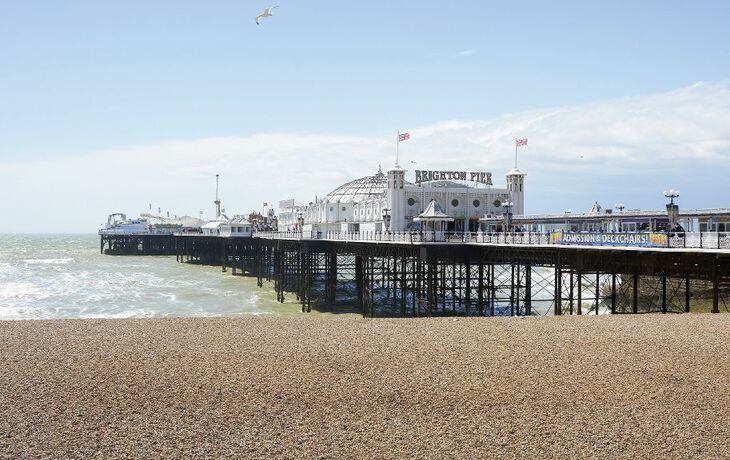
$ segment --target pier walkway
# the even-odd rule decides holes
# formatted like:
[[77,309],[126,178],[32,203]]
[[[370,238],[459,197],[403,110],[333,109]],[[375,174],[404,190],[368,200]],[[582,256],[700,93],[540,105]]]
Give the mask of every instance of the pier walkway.
[[528,315],[712,312],[730,311],[730,239],[728,234],[554,234],[523,233],[503,234],[471,233],[459,234],[437,233],[258,232],[251,238],[185,235],[102,235],[101,251],[108,254],[175,255],[178,261],[221,266],[223,272],[256,277],[260,287],[265,282],[272,282],[279,302],[293,294],[303,311],[358,312],[366,316]]
[[475,232],[320,232],[257,232],[254,236],[267,239],[341,241],[380,243],[408,243],[413,244],[432,243],[481,244],[506,245],[551,245],[595,247],[621,247],[626,249],[639,248],[643,250],[648,248],[661,249],[702,249],[714,252],[730,252],[730,233],[706,232],[658,233],[567,233],[557,232],[551,233],[529,232],[497,233]]

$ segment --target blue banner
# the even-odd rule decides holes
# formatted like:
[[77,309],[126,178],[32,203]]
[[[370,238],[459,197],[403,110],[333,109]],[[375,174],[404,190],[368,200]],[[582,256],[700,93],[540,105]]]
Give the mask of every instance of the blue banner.
[[550,236],[550,244],[594,246],[612,246],[635,247],[667,247],[668,240],[666,234],[656,233],[573,233],[553,232]]

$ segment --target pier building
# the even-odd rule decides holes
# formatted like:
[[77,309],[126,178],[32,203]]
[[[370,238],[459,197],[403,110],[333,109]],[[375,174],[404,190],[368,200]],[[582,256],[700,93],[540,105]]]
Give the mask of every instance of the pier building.
[[513,214],[524,214],[524,181],[526,174],[515,168],[507,173],[505,187],[493,187],[491,172],[471,171],[415,170],[412,182],[407,179],[408,171],[396,165],[384,172],[379,168],[376,174],[350,181],[334,189],[324,196],[304,205],[297,205],[293,198],[279,202],[279,230],[290,231],[299,230],[321,232],[335,231],[352,232],[395,232],[418,230],[421,226],[418,217],[426,211],[432,201],[446,214],[444,231],[478,231],[480,218],[502,215],[507,204]]
[[[587,214],[524,216],[524,174],[516,169],[506,174],[506,188],[493,188],[490,172],[417,170],[409,183],[406,170],[396,165],[387,171],[346,183],[305,206],[290,200],[281,203],[279,231],[270,231],[250,217],[234,223],[223,214],[216,194],[216,220],[204,225],[201,232],[158,233],[154,228],[120,233],[116,227],[101,231],[100,252],[119,255],[173,255],[181,262],[216,265],[235,274],[256,277],[259,286],[270,280],[280,303],[293,294],[304,311],[360,312],[366,316],[605,314],[707,311],[730,312],[730,209],[681,210],[674,200],[680,193],[671,190],[664,195],[671,200],[664,211],[606,211],[596,203]],[[233,227],[245,229],[248,237],[233,238]],[[492,232],[499,223],[503,230]]]
[[253,226],[245,216],[235,215],[231,219],[221,218],[209,222],[201,226],[201,233],[206,236],[237,237],[251,237],[253,233]]
[[576,213],[569,211],[562,213],[534,215],[522,215],[510,216],[509,225],[505,225],[504,215],[485,216],[480,219],[482,230],[487,232],[518,231],[543,233],[562,232],[589,232],[604,233],[659,232],[676,231],[697,233],[713,232],[717,233],[730,232],[730,208],[688,209],[681,209],[675,204],[667,205],[667,210],[605,209],[595,202],[593,206],[588,212]]

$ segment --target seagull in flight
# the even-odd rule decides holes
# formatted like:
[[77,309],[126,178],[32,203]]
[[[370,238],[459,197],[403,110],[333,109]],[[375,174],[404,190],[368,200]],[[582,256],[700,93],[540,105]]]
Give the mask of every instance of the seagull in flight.
[[269,7],[264,9],[264,10],[261,14],[256,17],[256,24],[258,25],[260,24],[260,20],[264,18],[273,16],[273,12],[272,11],[273,9],[278,7],[278,4],[277,6]]

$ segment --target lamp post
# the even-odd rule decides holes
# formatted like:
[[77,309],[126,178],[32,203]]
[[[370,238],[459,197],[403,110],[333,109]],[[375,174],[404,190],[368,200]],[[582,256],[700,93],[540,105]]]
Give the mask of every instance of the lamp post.
[[677,231],[678,222],[679,218],[679,212],[678,205],[674,203],[674,199],[680,196],[679,190],[670,189],[663,192],[665,197],[670,199],[670,202],[666,206],[669,223],[668,231]]
[[679,197],[680,195],[679,190],[670,189],[663,192],[665,197],[670,198],[670,204],[673,205],[674,203],[674,199]]
[[[622,232],[622,222],[620,218],[618,220],[614,220],[614,231]],[[623,213],[625,206],[623,203],[615,203],[614,208],[618,210],[619,213]]]
[[508,232],[511,226],[512,221],[512,217],[511,208],[514,204],[508,200],[504,202],[503,201],[502,206],[505,210],[503,214],[504,218],[504,232]]
[[390,227],[390,209],[388,208],[383,208],[382,211],[382,216],[384,224],[384,231],[388,231]]

